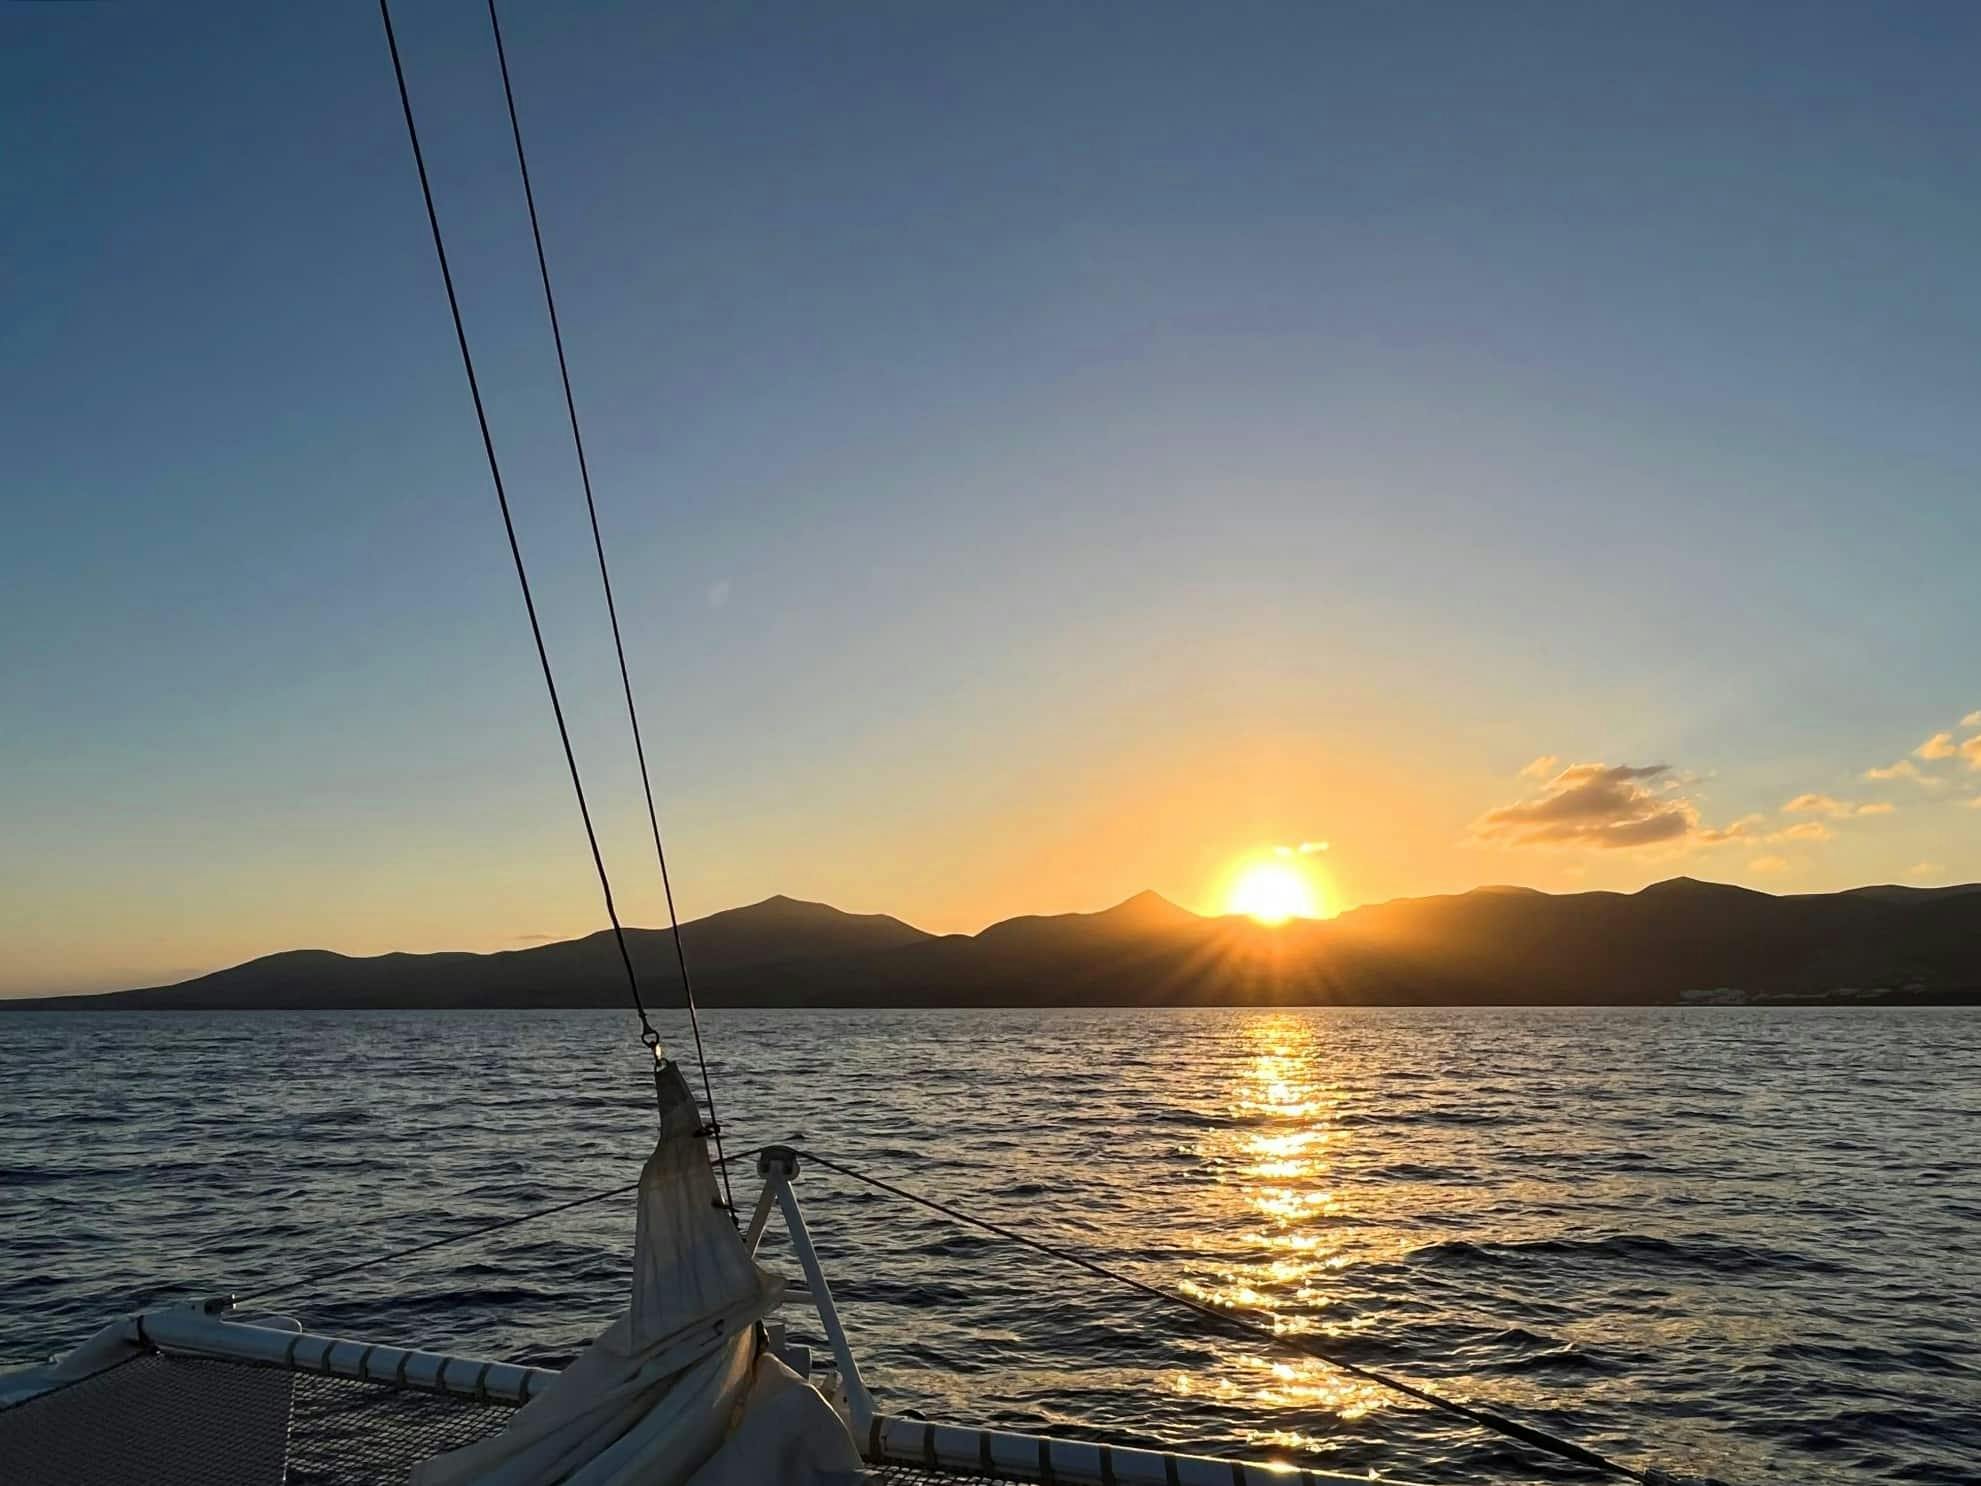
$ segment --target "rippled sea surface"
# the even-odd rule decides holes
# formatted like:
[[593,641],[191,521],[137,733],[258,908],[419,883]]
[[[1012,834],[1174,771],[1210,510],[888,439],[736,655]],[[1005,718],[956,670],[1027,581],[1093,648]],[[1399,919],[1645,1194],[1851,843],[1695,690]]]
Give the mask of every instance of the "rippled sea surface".
[[[1328,1338],[1353,1360],[1501,1407],[1615,1455],[1747,1482],[1975,1482],[1981,1470],[1981,1013],[1962,1010],[1321,1010],[1280,1012],[717,1012],[704,1017],[730,1149],[788,1139],[1168,1286],[1251,1307]],[[651,1132],[650,1089],[626,1015],[530,1013],[0,1016],[0,1365],[39,1360],[114,1314],[192,1293],[246,1292],[634,1178]],[[1188,1317],[811,1168],[798,1186],[867,1378],[885,1406],[975,1422],[1129,1438],[1429,1482],[1586,1479],[1323,1366],[1208,1332]],[[627,1286],[631,1208],[616,1200],[292,1293],[285,1307],[316,1329],[546,1363],[563,1362],[612,1315]]]

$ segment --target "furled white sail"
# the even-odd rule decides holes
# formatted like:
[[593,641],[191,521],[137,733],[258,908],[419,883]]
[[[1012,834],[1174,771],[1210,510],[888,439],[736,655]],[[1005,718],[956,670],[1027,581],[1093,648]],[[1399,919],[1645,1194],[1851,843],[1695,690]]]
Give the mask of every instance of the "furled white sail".
[[756,1265],[718,1201],[694,1102],[677,1068],[668,1063],[660,1069],[661,1135],[641,1174],[632,1297],[628,1308],[545,1391],[519,1410],[502,1434],[427,1461],[413,1475],[414,1486],[700,1486],[824,1486],[861,1479],[861,1462],[844,1424],[823,1398],[762,1348],[757,1322],[780,1301],[784,1281]]

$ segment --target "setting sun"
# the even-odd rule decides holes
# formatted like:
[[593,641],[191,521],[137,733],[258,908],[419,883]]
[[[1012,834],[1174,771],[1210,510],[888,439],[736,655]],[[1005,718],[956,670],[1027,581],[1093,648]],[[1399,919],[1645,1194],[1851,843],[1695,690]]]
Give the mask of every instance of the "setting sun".
[[1317,895],[1307,877],[1298,867],[1282,862],[1260,862],[1244,868],[1234,879],[1227,895],[1225,912],[1247,915],[1264,924],[1280,924],[1297,917],[1308,918],[1319,916],[1320,911]]

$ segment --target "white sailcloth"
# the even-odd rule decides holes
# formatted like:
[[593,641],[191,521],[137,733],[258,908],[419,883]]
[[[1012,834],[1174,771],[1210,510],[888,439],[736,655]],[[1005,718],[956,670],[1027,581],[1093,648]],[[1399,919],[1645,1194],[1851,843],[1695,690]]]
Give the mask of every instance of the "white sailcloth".
[[549,1387],[517,1412],[503,1433],[424,1462],[413,1475],[414,1486],[767,1486],[824,1486],[861,1479],[862,1464],[843,1423],[821,1396],[760,1347],[757,1321],[780,1302],[784,1281],[757,1265],[719,1204],[692,1096],[672,1063],[660,1071],[662,1118],[658,1144],[643,1168],[639,1190],[634,1280],[630,1305]]

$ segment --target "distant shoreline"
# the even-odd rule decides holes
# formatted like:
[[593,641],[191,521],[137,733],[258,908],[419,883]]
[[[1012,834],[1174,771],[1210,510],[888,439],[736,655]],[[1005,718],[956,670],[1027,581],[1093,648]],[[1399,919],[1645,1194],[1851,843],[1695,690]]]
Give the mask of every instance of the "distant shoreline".
[[[1146,892],[1102,912],[1007,919],[973,935],[931,935],[897,919],[780,897],[690,921],[680,931],[702,1006],[765,1009],[1400,1006],[1916,1006],[1981,1004],[1981,884],[1933,889],[1876,886],[1829,894],[1780,896],[1680,877],[1633,893],[1551,894],[1506,887],[1361,907],[1332,920],[1294,920],[1273,928],[1238,917],[1203,918]],[[173,985],[130,991],[0,999],[3,1011],[610,1009],[628,1004],[624,964],[609,932],[507,952],[348,956],[325,950],[286,951]],[[627,929],[625,942],[649,1004],[678,1005],[680,978],[669,930]]]
[[[1939,997],[1916,997],[1655,1002],[1587,1001],[1327,1001],[1147,1003],[1119,1002],[992,1002],[784,1003],[733,1001],[701,1005],[702,1012],[773,1011],[825,1015],[886,1011],[968,1014],[981,1011],[1258,1012],[1328,1010],[1347,1011],[1446,1010],[1483,1011],[1683,1011],[1964,1009],[1981,1007],[1981,990]],[[479,1015],[509,1013],[631,1012],[627,1004],[569,1003],[450,1005],[407,1005],[91,1006],[83,1003],[101,998],[86,996],[0,998],[0,1013],[59,1015],[85,1013],[92,1016],[227,1015],[270,1016],[289,1014],[330,1015],[351,1013]],[[655,1017],[686,1014],[678,1007],[648,1008]]]

